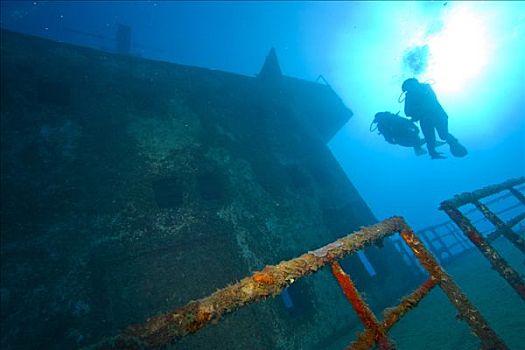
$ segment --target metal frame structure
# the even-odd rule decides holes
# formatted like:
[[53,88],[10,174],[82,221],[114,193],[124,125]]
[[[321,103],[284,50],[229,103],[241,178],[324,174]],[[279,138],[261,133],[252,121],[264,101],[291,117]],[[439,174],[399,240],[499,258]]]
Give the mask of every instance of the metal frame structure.
[[444,265],[451,262],[455,257],[460,255],[465,252],[469,251],[473,246],[468,239],[464,237],[459,229],[450,221],[448,221],[443,223],[427,227],[418,231],[417,234],[440,263]]
[[[470,240],[466,237],[458,226],[453,221],[449,220],[442,223],[426,227],[417,231],[417,234],[440,263],[444,266],[452,262],[458,257],[469,251],[475,247]],[[491,242],[500,236],[497,232],[491,232],[494,228],[489,228],[479,229],[479,227],[487,226],[486,223],[490,222],[484,215],[479,218],[472,221],[472,224],[477,227],[483,237],[484,235],[488,241]],[[490,206],[506,200],[511,197],[524,196],[517,190],[512,188],[513,191],[504,193],[486,202],[485,205]],[[500,216],[525,205],[518,200],[517,203],[509,204],[494,213]],[[470,215],[479,212],[477,208],[473,207],[462,214],[468,218]],[[520,216],[517,216],[514,220],[506,224],[511,227],[518,224]]]
[[[130,349],[163,348],[190,334],[195,332],[222,316],[248,304],[279,294],[298,279],[316,272],[326,265],[330,265],[334,276],[365,327],[365,329],[347,349],[368,349],[375,344],[380,350],[395,349],[395,345],[388,337],[388,330],[413,308],[436,286],[440,286],[458,312],[459,318],[467,322],[472,332],[480,338],[482,349],[502,350],[508,348],[489,326],[481,314],[470,302],[453,280],[444,270],[419,239],[402,217],[394,217],[362,229],[316,250],[311,251],[291,260],[281,262],[257,272],[204,298],[191,302],[180,308],[149,319],[143,324],[130,326],[115,337],[107,339],[91,347],[97,349]],[[369,245],[378,243],[383,239],[398,232],[424,268],[431,275],[420,287],[402,299],[399,305],[385,310],[383,320],[379,321],[361,296],[348,274],[344,272],[337,261],[364,248]]]
[[[446,212],[447,214],[489,261],[494,268],[511,286],[524,301],[525,299],[525,285],[522,276],[512,268],[500,254],[491,246],[490,242],[501,236],[505,237],[518,249],[525,254],[525,239],[512,230],[513,227],[525,219],[525,212],[520,214],[505,222],[501,219],[485,204],[480,201],[484,198],[508,190],[521,204],[525,206],[525,196],[519,191],[515,187],[525,183],[525,177],[520,177],[495,185],[490,186],[471,192],[463,193],[441,203],[440,209]],[[485,238],[473,224],[458,208],[468,204],[472,204],[482,213],[484,217],[496,227],[496,230],[490,234]]]

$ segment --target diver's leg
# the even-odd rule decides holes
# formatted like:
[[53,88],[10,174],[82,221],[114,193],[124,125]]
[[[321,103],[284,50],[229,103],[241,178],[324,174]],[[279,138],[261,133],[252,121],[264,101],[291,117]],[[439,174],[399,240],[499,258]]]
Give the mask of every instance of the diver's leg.
[[429,150],[435,148],[435,132],[432,123],[426,120],[421,120],[420,122],[420,126]]
[[437,123],[436,124],[436,130],[438,134],[440,139],[445,141],[445,143],[438,141],[438,144],[435,146],[440,146],[445,144],[446,143],[450,144],[458,142],[457,141],[457,140],[453,135],[448,132],[448,122],[445,118],[445,121],[441,120]]
[[441,139],[448,142],[450,138],[452,141],[456,140],[448,131],[448,118],[445,114],[444,116],[437,117],[435,121],[435,127],[438,134],[440,138]]
[[458,140],[453,135],[448,132],[448,118],[440,118],[436,124],[436,129],[440,138],[444,140],[448,143],[450,148],[450,152],[456,157],[463,157],[469,153],[464,146],[460,144]]
[[432,158],[439,158],[440,154],[435,150],[436,144],[435,131],[434,126],[432,122],[428,120],[423,119],[421,120],[420,121],[420,126],[426,141],[427,147],[429,154]]

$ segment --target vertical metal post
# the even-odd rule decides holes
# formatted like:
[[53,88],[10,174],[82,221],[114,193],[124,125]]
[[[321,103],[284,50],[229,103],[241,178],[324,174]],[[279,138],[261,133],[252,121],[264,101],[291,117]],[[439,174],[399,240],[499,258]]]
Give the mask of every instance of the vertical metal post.
[[338,262],[335,261],[331,263],[332,273],[338,282],[347,298],[352,305],[358,316],[367,329],[371,330],[374,338],[374,342],[378,344],[380,350],[395,350],[395,347],[388,338],[384,329],[364,300],[361,297],[357,289],[351,279],[343,270]]

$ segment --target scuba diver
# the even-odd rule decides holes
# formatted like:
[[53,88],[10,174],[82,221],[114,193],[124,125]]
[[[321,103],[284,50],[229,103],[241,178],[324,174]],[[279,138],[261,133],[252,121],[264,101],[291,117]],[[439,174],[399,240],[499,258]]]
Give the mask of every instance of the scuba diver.
[[438,101],[436,96],[430,85],[426,83],[420,83],[416,78],[409,78],[403,82],[402,87],[403,94],[405,94],[405,104],[404,109],[405,115],[411,117],[412,122],[419,121],[427,146],[428,152],[432,159],[440,159],[447,158],[441,153],[436,151],[436,141],[435,132],[436,130],[440,138],[448,143],[450,148],[450,152],[456,157],[465,157],[468,153],[467,149],[462,145],[458,141],[455,137],[448,132],[448,116]]
[[[380,112],[376,114],[370,126],[370,132],[374,131],[377,129],[384,137],[386,141],[392,144],[397,144],[406,147],[413,147],[416,155],[422,155],[427,153],[422,147],[426,140],[419,138],[419,129],[411,120],[389,112]],[[373,124],[377,124],[375,129]]]

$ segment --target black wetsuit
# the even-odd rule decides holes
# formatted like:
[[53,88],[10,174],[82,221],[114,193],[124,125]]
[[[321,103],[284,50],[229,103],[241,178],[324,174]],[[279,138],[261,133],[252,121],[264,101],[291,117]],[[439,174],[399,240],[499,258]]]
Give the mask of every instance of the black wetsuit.
[[410,120],[388,112],[383,112],[377,114],[376,118],[378,125],[378,130],[384,137],[386,141],[392,144],[396,144],[407,147],[417,147],[424,143],[418,136],[419,130],[417,126],[413,124]]
[[419,121],[421,129],[427,143],[427,147],[431,155],[436,153],[435,149],[436,145],[435,129],[441,139],[449,143],[458,141],[448,132],[448,116],[438,101],[436,96],[429,84],[424,83],[420,83],[417,88],[406,93],[405,106],[404,110],[406,115],[412,117],[412,121]]

